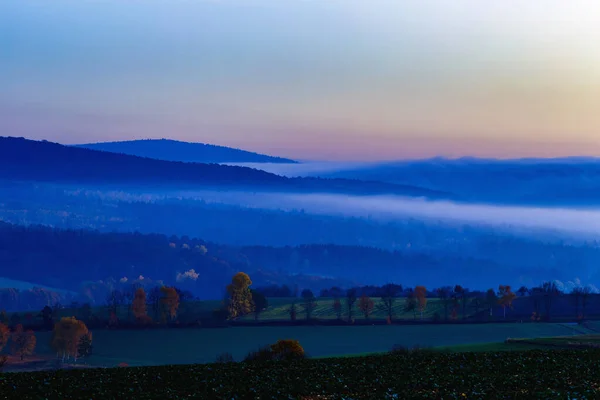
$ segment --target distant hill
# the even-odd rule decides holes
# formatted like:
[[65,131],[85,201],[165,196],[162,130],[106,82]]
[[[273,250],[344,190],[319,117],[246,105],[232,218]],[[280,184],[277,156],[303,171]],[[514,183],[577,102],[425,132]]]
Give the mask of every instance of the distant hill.
[[338,193],[358,195],[391,194],[416,197],[439,198],[451,198],[449,194],[413,186],[343,179],[302,178],[288,178],[246,167],[166,161],[62,145],[45,141],[34,141],[22,138],[0,137],[0,179],[16,181],[29,181],[80,184],[113,184],[133,186],[158,186],[165,188],[193,189],[197,188],[234,189],[257,191],[274,191],[308,193]]
[[201,143],[194,143],[163,139],[147,139],[143,140],[124,141],[84,144],[74,146],[91,149],[150,158],[169,161],[174,161],[202,163],[296,163],[296,161],[283,158],[270,156],[233,148]]

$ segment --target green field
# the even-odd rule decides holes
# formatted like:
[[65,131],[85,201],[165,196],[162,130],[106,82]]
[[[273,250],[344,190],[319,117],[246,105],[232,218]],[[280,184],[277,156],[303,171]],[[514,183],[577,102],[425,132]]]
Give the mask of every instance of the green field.
[[[291,305],[290,299],[269,299],[269,307],[261,313],[259,318],[264,321],[275,320],[289,319],[289,309]],[[334,298],[320,298],[316,300],[317,306],[312,314],[313,318],[322,319],[337,319],[334,309]],[[423,318],[431,320],[437,312],[442,320],[445,315],[443,305],[440,299],[434,298],[428,299],[427,306],[423,314]],[[411,320],[420,318],[420,313],[404,312],[405,298],[398,298],[394,305],[394,318],[402,320]],[[386,313],[378,309],[379,299],[373,299],[375,303],[375,307],[370,318],[383,320],[387,317]],[[305,314],[301,299],[296,302],[298,314],[297,319],[305,318]],[[364,315],[358,310],[358,300],[353,307],[353,317],[357,320],[364,319]],[[347,309],[344,299],[341,299],[342,309],[342,317],[347,319]],[[467,311],[467,315],[473,315],[472,307],[468,307]],[[247,315],[246,319],[253,318]],[[458,314],[462,319],[462,313]]]
[[[97,330],[93,332],[94,342],[94,355],[85,361],[91,365],[112,366],[122,362],[132,365],[192,364],[213,362],[220,353],[230,352],[236,360],[241,360],[248,352],[281,339],[298,339],[310,357],[338,356],[369,353],[388,352],[395,344],[410,347],[417,345],[429,347],[444,347],[462,345],[477,345],[501,342],[508,338],[538,338],[574,335],[578,333],[571,328],[561,324],[523,323],[500,324],[426,325],[311,326],[281,327],[248,327],[184,329],[120,330]],[[53,354],[49,346],[50,332],[38,332],[38,354]]]

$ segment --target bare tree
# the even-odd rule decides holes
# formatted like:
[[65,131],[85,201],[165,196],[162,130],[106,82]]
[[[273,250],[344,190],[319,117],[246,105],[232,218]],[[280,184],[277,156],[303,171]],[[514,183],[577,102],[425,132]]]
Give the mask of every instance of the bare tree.
[[415,320],[416,318],[417,304],[417,299],[415,294],[413,290],[411,289],[407,291],[407,295],[405,301],[404,312],[413,312],[413,316]]
[[586,308],[590,301],[592,293],[592,290],[588,287],[584,287],[583,290],[581,299],[582,301],[582,318],[585,319],[586,317]]
[[462,315],[464,321],[466,318],[466,309],[468,297],[469,289],[465,288],[460,285],[456,285],[454,288],[454,292],[456,297],[457,302],[461,301],[462,305]]
[[486,304],[489,308],[489,316],[492,317],[493,313],[493,307],[497,305],[498,297],[495,291],[491,288],[487,290],[486,295]]
[[157,286],[150,289],[150,290],[147,294],[147,302],[150,306],[153,312],[154,316],[154,320],[158,320],[159,316],[160,308],[160,300],[162,296],[160,289],[161,288]]
[[354,288],[347,290],[346,295],[346,304],[348,312],[348,321],[352,321],[352,312],[355,301],[356,303],[357,297],[357,290]]
[[442,303],[444,307],[444,312],[445,320],[448,320],[448,309],[449,307],[452,303],[453,299],[451,298],[452,288],[449,286],[445,286],[437,289],[436,292]]
[[475,315],[478,316],[480,311],[484,305],[484,298],[482,293],[480,292],[473,292],[473,298],[471,303],[472,305],[475,309]]
[[115,289],[113,290],[107,295],[106,302],[109,312],[109,314],[112,313],[116,316],[118,311],[119,306],[125,303],[125,298],[124,294],[120,291]]
[[394,315],[394,304],[402,288],[402,287],[397,285],[391,284],[387,284],[382,287],[381,292],[380,304],[377,305],[377,308],[381,311],[385,313],[387,318],[390,323]]
[[580,302],[582,298],[584,290],[584,289],[580,287],[574,287],[571,292],[570,296],[575,306],[575,315],[576,319],[578,319],[580,315],[580,309],[579,311]]
[[551,317],[551,308],[553,303],[553,299],[558,296],[560,292],[558,288],[554,282],[544,282],[541,287],[543,294],[546,314],[545,317],[546,320],[549,321]]
[[543,300],[544,293],[543,289],[540,287],[534,287],[528,290],[529,295],[532,300],[533,304],[533,313],[534,311],[536,317],[539,317],[541,313],[540,310],[541,304],[542,298]]
[[313,311],[315,310],[317,306],[316,299],[313,293],[310,289],[305,289],[301,292],[301,296],[303,300],[302,307],[304,308],[306,315],[306,319],[309,320],[311,319]]

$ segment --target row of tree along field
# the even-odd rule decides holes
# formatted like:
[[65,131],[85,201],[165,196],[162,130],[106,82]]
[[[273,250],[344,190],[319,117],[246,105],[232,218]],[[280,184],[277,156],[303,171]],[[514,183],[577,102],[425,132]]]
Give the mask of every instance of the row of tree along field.
[[[51,348],[56,351],[57,361],[62,362],[71,359],[76,362],[78,358],[87,357],[92,354],[92,334],[88,329],[85,323],[73,317],[64,317],[53,325],[53,331],[50,342]],[[37,344],[37,339],[34,331],[30,329],[25,330],[22,324],[18,324],[11,330],[6,324],[0,323],[0,354],[8,344],[10,353],[18,358],[22,361],[28,356],[34,355]],[[0,372],[8,361],[8,357],[5,353],[0,355]]]
[[[0,322],[14,327],[21,324],[30,329],[52,329],[56,321],[63,317],[75,316],[93,328],[132,328],[162,326],[206,326],[268,322],[294,323],[321,322],[346,324],[351,323],[390,323],[407,321],[450,322],[465,322],[521,320],[542,321],[581,320],[599,315],[600,297],[587,288],[574,288],[570,293],[562,293],[552,281],[530,289],[521,286],[516,292],[506,285],[484,291],[471,291],[459,285],[442,287],[430,291],[424,286],[407,288],[394,284],[350,288],[346,290],[336,287],[324,290],[317,296],[307,288],[294,296],[289,288],[274,286],[252,289],[252,281],[246,273],[236,273],[225,290],[227,294],[222,301],[199,301],[188,292],[170,286],[157,286],[147,291],[143,286],[132,285],[128,291],[113,290],[108,295],[104,306],[73,303],[67,306],[56,303],[44,306],[40,312],[12,312],[0,311]],[[0,307],[21,294],[17,289],[0,289]],[[289,293],[289,298],[280,296]]]

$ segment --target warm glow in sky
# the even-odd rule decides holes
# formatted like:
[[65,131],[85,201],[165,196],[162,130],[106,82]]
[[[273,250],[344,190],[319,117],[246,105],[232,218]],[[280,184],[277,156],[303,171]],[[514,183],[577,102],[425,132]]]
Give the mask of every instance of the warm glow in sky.
[[54,1],[3,0],[0,10],[0,134],[71,143],[157,137],[222,144],[301,159],[367,160],[466,155],[494,157],[600,155],[600,2],[579,0],[505,1],[457,0],[237,0]]

